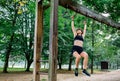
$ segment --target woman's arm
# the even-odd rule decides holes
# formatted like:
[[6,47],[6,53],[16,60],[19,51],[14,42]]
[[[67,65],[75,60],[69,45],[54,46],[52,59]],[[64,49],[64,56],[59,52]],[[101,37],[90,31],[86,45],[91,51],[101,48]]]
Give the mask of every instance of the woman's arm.
[[72,22],[71,23],[72,31],[74,35],[75,38],[76,35],[76,31],[74,25],[74,16],[72,16]]
[[86,28],[87,24],[86,26],[86,21],[84,21],[84,26],[83,35],[82,35],[84,39],[86,32]]

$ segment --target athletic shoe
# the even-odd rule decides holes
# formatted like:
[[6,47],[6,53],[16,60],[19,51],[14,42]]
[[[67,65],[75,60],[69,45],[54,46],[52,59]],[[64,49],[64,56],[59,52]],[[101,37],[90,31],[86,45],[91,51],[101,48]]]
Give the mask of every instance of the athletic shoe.
[[78,68],[76,68],[74,73],[76,77],[77,75],[78,77]]
[[90,76],[90,75],[87,71],[86,69],[83,69],[82,73],[88,76]]

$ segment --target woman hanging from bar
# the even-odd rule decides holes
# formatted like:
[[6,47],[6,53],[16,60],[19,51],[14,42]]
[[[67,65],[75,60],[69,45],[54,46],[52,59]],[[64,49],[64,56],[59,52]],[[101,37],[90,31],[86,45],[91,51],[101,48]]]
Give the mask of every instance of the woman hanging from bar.
[[75,71],[75,76],[78,76],[78,68],[81,56],[82,57],[84,58],[83,63],[83,69],[82,73],[88,76],[89,76],[91,75],[87,72],[86,68],[87,70],[88,59],[88,55],[83,49],[83,43],[86,31],[86,21],[84,21],[84,30],[83,31],[80,29],[75,30],[74,23],[74,16],[72,16],[72,22],[71,23],[72,31],[74,35],[74,44],[72,49],[72,53],[75,58],[76,58],[75,61],[76,66]]

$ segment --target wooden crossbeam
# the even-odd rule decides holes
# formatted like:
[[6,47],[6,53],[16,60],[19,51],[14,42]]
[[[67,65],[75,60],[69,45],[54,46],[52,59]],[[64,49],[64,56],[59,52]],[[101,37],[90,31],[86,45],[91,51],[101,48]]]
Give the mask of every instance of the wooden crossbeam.
[[37,62],[49,62],[49,60],[40,60]]

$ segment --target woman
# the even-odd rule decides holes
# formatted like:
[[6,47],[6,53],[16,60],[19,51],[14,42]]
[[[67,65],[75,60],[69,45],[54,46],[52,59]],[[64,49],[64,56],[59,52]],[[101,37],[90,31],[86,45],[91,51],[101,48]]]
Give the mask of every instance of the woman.
[[88,54],[87,53],[83,51],[83,43],[86,31],[86,22],[84,22],[84,30],[83,31],[80,29],[75,30],[74,23],[74,16],[72,16],[72,20],[71,25],[74,36],[74,44],[72,49],[72,53],[75,58],[76,58],[75,62],[76,66],[75,71],[75,76],[78,76],[78,69],[80,58],[83,57],[84,58],[83,63],[83,69],[82,73],[83,73],[88,76],[89,76],[91,75],[87,72],[86,68],[87,70],[88,58]]

